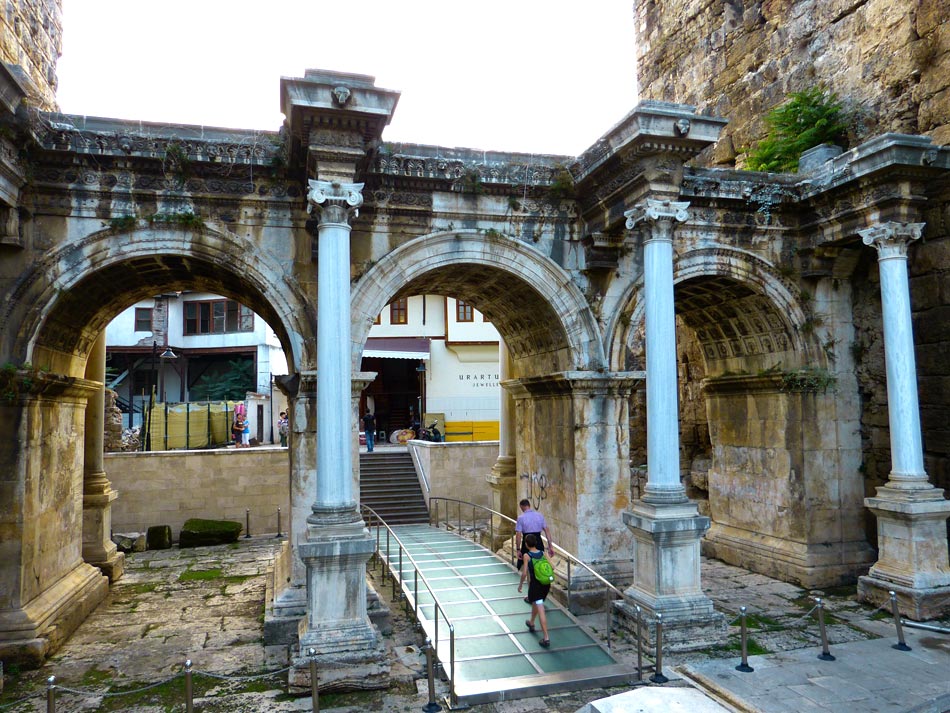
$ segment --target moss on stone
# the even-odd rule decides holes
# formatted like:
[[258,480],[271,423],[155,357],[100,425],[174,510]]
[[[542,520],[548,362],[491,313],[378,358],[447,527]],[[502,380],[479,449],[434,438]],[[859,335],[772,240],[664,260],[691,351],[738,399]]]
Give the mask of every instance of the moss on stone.
[[197,519],[188,519],[184,524],[179,536],[179,544],[180,548],[226,544],[236,541],[242,530],[241,523],[233,521]]

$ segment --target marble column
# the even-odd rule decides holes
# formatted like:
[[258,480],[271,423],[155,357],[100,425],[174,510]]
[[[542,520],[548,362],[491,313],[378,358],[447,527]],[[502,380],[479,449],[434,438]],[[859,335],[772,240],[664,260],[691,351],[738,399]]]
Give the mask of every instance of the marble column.
[[[499,418],[499,455],[487,478],[492,494],[492,509],[511,518],[516,518],[518,514],[517,503],[517,482],[515,448],[515,424],[514,399],[504,386],[500,391]],[[494,540],[491,544],[492,549],[496,549],[511,537],[514,531],[514,526],[506,520],[493,515]],[[499,383],[503,385],[511,377],[510,355],[504,339],[499,337]]]
[[106,364],[105,330],[104,329],[94,343],[87,359],[85,379],[102,384],[89,399],[86,406],[84,435],[82,556],[84,561],[99,568],[112,582],[120,578],[124,570],[124,553],[119,553],[111,538],[111,504],[119,495],[113,490],[104,470],[104,387]]
[[317,437],[317,469],[316,496],[308,516],[306,536],[298,544],[298,551],[307,571],[307,614],[299,625],[300,658],[307,661],[313,649],[321,672],[321,685],[332,687],[345,684],[367,689],[388,686],[389,668],[381,638],[369,620],[366,603],[365,565],[375,548],[375,542],[366,529],[354,497],[352,442],[354,432],[351,417],[350,260],[350,217],[355,217],[362,202],[362,184],[309,180],[308,210],[318,214]]
[[626,213],[628,229],[641,228],[644,246],[644,276],[647,412],[647,459],[648,479],[642,499],[634,502],[631,510],[623,513],[623,520],[634,535],[634,584],[626,590],[628,609],[631,602],[641,605],[651,626],[657,614],[662,614],[668,645],[681,648],[701,646],[725,635],[725,620],[702,591],[700,576],[700,540],[709,527],[709,517],[699,516],[697,504],[688,499],[680,479],[678,395],[673,277],[673,235],[675,225],[688,219],[688,203],[650,199]]
[[878,251],[882,306],[892,467],[887,484],[877,488],[875,497],[865,498],[865,504],[878,518],[878,561],[872,566],[868,575],[859,579],[858,598],[873,603],[882,603],[889,598],[888,591],[896,591],[901,612],[907,617],[918,620],[934,618],[950,610],[950,572],[946,526],[950,505],[942,490],[932,486],[924,469],[907,264],[908,245],[921,236],[923,224],[887,222],[859,232],[865,245],[872,246]]

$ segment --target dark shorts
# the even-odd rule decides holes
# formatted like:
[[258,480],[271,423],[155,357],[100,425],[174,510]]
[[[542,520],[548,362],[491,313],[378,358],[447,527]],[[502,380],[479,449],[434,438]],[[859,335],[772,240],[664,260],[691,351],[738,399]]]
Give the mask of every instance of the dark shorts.
[[538,581],[531,577],[529,584],[527,599],[533,604],[538,601],[546,599],[550,590],[550,585],[541,585]]

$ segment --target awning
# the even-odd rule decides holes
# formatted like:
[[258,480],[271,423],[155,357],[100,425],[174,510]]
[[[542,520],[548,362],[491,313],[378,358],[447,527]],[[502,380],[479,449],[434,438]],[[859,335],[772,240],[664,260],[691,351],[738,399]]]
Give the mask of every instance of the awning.
[[428,360],[430,356],[429,349],[430,339],[413,337],[369,337],[366,342],[362,356],[366,358],[387,358],[421,360]]

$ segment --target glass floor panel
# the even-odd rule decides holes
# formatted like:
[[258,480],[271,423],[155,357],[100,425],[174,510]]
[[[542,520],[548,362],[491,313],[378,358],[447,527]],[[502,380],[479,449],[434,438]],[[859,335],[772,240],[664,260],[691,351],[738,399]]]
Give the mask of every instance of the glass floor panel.
[[[509,564],[476,543],[427,525],[393,526],[397,538],[388,543],[381,536],[378,553],[398,570],[400,553],[402,558],[401,585],[408,594],[417,590],[419,621],[427,636],[435,640],[435,616],[439,615],[437,653],[446,673],[451,676],[449,618],[455,634],[455,667],[453,687],[458,703],[482,703],[579,688],[632,683],[637,672],[620,667],[607,650],[553,600],[547,600],[546,611],[552,648],[540,647],[540,625],[533,634],[526,629],[525,622],[530,616],[530,607],[517,591],[519,573]],[[432,588],[431,592],[415,574],[416,568]],[[433,592],[442,609],[438,614],[433,601]]]

